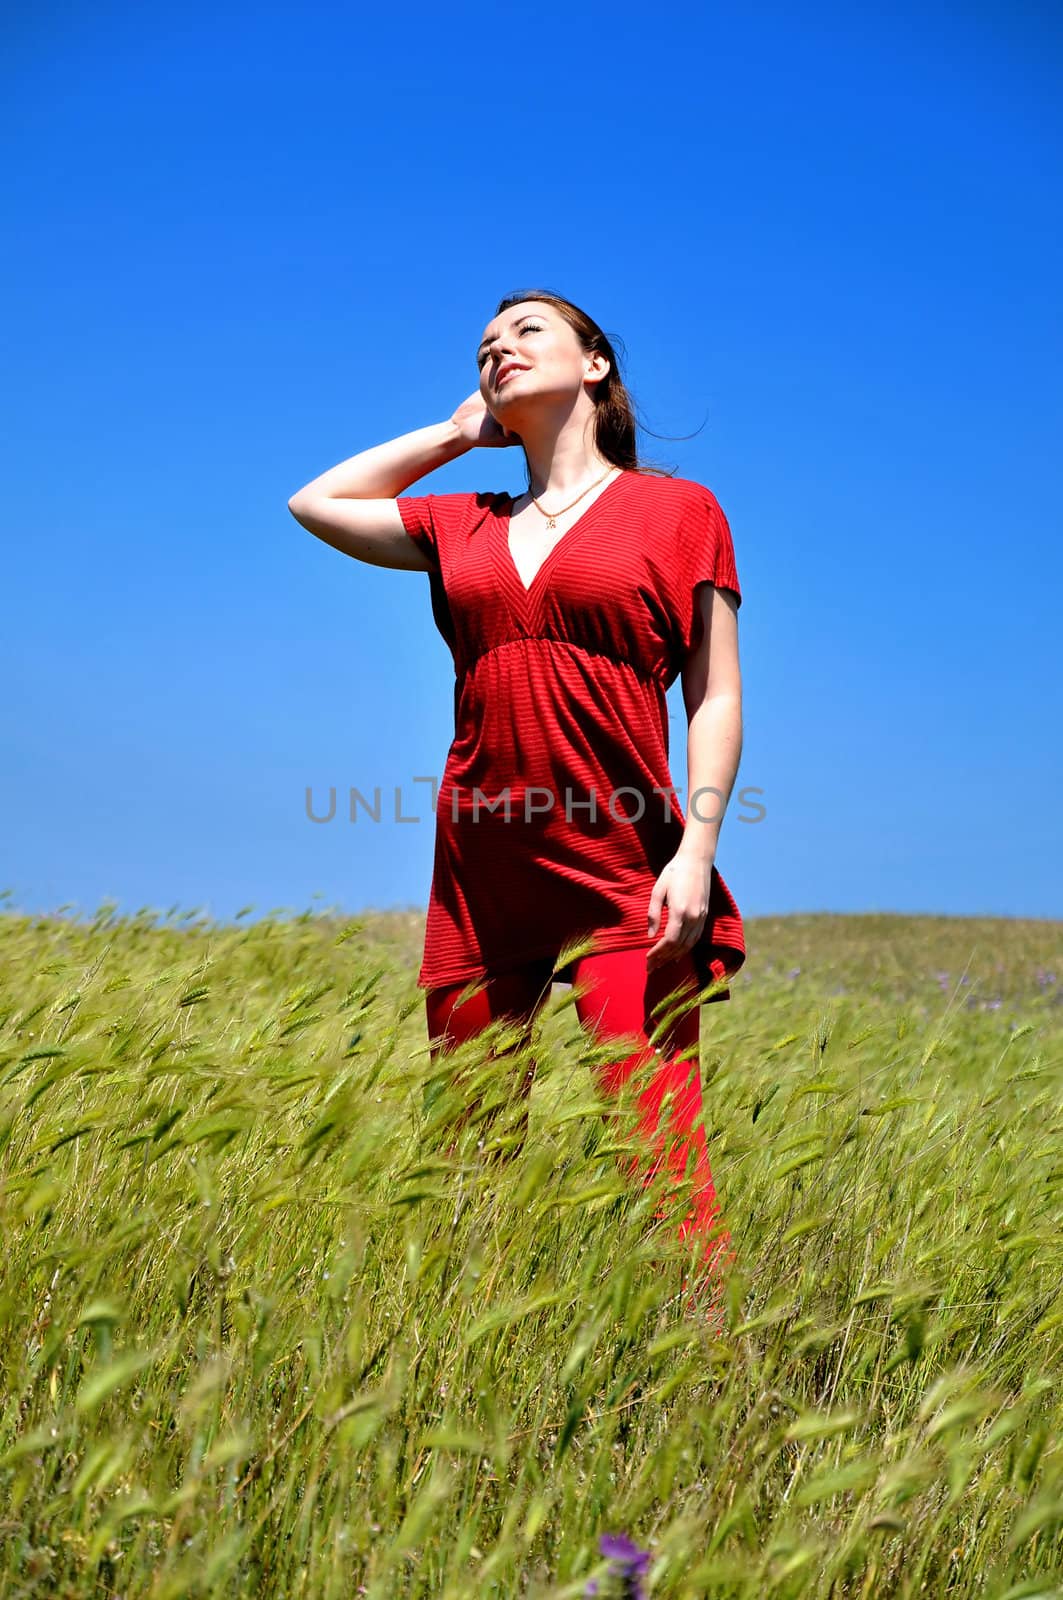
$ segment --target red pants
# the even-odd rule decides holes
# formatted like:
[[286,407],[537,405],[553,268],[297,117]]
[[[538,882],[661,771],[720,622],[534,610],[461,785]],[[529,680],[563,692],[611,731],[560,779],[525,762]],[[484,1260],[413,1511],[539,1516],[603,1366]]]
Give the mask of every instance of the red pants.
[[[698,1261],[710,1271],[731,1258],[730,1238],[723,1226],[706,1147],[699,1060],[699,1010],[697,1002],[682,1006],[679,992],[692,999],[697,993],[697,981],[689,954],[648,970],[645,948],[585,955],[573,962],[573,997],[578,1019],[598,1041],[633,1035],[638,1045],[627,1057],[596,1070],[602,1096],[616,1094],[633,1072],[659,1055],[660,1062],[638,1096],[638,1132],[654,1150],[642,1181],[647,1184],[660,1169],[663,1156],[674,1175],[683,1178],[692,1159],[693,1205],[678,1227],[679,1239],[706,1236]],[[430,1052],[433,1059],[449,1046],[471,1038],[497,1018],[526,1022],[523,1039],[529,1038],[531,1022],[550,996],[554,963],[548,959],[480,981],[475,992],[458,1004],[470,981],[426,991],[426,1005]],[[671,1091],[670,1147],[658,1128],[662,1100]],[[679,1009],[654,1047],[648,1041],[665,1015]],[[514,1091],[526,1101],[534,1079],[534,1065]],[[653,1016],[654,1007],[674,995],[666,1008]]]

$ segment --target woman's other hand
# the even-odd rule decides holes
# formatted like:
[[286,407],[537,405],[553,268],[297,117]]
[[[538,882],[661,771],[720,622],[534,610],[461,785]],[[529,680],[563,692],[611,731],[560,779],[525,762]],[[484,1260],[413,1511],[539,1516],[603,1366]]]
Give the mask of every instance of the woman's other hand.
[[471,446],[488,447],[502,447],[515,446],[521,443],[519,436],[502,428],[487,408],[479,389],[458,406],[451,418],[452,424],[457,427],[461,439]]
[[656,881],[649,904],[648,917],[649,937],[655,937],[660,928],[662,907],[668,903],[667,932],[647,951],[647,965],[650,970],[689,951],[700,937],[704,929],[710,899],[712,863],[680,852],[666,866]]

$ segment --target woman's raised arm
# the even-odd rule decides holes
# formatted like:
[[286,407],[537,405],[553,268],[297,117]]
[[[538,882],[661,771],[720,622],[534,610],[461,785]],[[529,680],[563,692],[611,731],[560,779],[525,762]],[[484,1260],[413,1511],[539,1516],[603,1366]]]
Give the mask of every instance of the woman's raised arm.
[[417,571],[431,570],[434,564],[430,556],[421,551],[405,531],[395,498],[414,482],[471,448],[452,420],[426,426],[364,450],[313,479],[288,500],[289,511],[302,526],[342,553],[374,565]]
[[396,502],[397,496],[422,477],[476,446],[517,445],[518,436],[505,433],[489,414],[478,391],[459,406],[450,419],[423,427],[362,451],[312,480],[289,499],[287,508],[303,527],[346,555],[378,566],[417,571],[433,570],[433,562],[406,533]]

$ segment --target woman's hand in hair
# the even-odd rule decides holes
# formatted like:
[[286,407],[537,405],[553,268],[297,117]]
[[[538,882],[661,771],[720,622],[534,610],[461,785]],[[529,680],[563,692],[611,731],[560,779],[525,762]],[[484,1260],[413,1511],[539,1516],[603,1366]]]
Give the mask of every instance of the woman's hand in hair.
[[515,446],[521,443],[518,435],[502,428],[487,408],[478,389],[453,412],[451,421],[458,429],[462,439],[472,446],[489,447],[500,447]]

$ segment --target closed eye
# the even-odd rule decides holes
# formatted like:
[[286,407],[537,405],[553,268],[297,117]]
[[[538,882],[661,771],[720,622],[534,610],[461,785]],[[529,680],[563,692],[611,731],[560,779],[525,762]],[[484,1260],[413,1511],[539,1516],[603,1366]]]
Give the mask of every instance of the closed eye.
[[[531,322],[525,322],[520,325],[517,332],[522,335],[527,331],[543,331],[542,326]],[[477,366],[481,370],[486,361],[488,352],[485,351],[482,356],[477,359]]]

